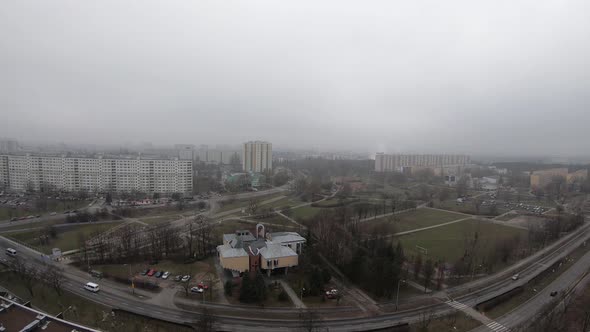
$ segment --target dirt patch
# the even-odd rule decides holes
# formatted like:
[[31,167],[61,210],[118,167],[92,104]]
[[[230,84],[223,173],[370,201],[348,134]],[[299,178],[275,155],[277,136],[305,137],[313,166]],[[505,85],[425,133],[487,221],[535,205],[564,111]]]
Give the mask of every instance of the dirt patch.
[[530,225],[539,226],[543,224],[543,223],[548,219],[544,217],[534,216],[521,215],[504,222],[507,224],[523,227],[527,227]]

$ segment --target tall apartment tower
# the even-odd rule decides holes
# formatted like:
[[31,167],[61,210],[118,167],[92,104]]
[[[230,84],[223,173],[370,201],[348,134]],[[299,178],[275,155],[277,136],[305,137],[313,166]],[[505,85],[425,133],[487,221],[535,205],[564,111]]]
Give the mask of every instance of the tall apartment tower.
[[272,144],[268,142],[260,141],[252,141],[244,143],[243,147],[242,156],[242,160],[243,170],[247,172],[263,172],[266,170],[272,170]]

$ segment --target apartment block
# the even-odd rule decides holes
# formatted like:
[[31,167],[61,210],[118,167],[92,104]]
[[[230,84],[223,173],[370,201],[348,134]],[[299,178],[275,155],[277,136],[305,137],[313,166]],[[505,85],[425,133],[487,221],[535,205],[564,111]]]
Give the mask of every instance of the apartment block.
[[0,155],[0,185],[7,189],[17,191],[24,191],[28,189],[39,190],[45,186],[49,186],[59,190],[70,191],[86,190],[90,192],[123,191],[138,191],[148,193],[192,193],[193,178],[192,165],[192,160],[166,159],[143,159],[139,157],[131,159],[119,158],[85,158],[61,156],[37,156],[28,154],[26,155]]
[[272,144],[268,142],[258,141],[251,141],[243,144],[243,153],[242,160],[243,170],[247,172],[263,172],[266,170],[272,170]]
[[375,160],[375,172],[403,171],[407,168],[430,168],[434,169],[439,168],[445,168],[451,166],[463,166],[470,163],[470,157],[466,155],[428,154],[393,154],[377,153]]

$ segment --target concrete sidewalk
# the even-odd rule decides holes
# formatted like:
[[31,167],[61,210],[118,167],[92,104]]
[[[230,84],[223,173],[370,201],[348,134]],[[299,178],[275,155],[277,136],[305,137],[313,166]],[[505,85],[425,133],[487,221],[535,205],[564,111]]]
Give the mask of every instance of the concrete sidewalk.
[[304,309],[307,308],[306,306],[297,295],[293,289],[292,289],[288,283],[283,280],[279,279],[278,282],[279,282],[294,304],[296,308],[300,308]]

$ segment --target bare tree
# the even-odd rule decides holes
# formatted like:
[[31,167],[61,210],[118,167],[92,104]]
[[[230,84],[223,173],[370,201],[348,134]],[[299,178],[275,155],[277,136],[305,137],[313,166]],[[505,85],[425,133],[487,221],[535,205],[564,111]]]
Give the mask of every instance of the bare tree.
[[59,297],[63,294],[63,286],[65,279],[63,273],[63,269],[54,265],[48,264],[42,276],[44,281],[55,290]]
[[424,280],[424,291],[426,292],[427,289],[432,279],[432,277],[434,273],[434,267],[433,262],[431,259],[427,259],[425,263],[424,264],[423,272]]
[[257,212],[260,206],[260,202],[258,199],[254,198],[250,200],[248,204],[248,213],[252,215],[255,215]]
[[300,327],[301,331],[310,332],[317,331],[318,329],[318,318],[316,313],[312,310],[307,309],[307,310],[302,311],[299,313],[299,317],[301,325]]
[[197,331],[202,332],[210,332],[215,331],[214,327],[215,321],[215,317],[206,306],[201,313],[198,320],[196,325],[197,329]]
[[429,330],[429,326],[434,318],[434,310],[430,309],[420,313],[419,319],[417,323],[416,322],[418,329],[416,329],[420,332],[428,332]]
[[417,279],[418,279],[420,273],[422,268],[422,258],[421,254],[418,254],[415,259],[413,265],[414,278]]
[[23,260],[17,257],[14,261],[12,265],[13,271],[19,275],[25,287],[29,292],[32,298],[34,296],[34,287],[36,282],[39,278],[39,274],[37,270],[32,266],[27,266]]

